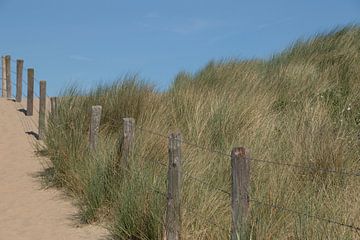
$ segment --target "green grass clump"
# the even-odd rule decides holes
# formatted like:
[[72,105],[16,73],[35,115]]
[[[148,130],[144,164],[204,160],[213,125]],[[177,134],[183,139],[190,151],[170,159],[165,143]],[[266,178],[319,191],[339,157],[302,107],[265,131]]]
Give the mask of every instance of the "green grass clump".
[[[103,85],[85,94],[73,88],[66,91],[61,99],[58,111],[50,116],[46,139],[46,151],[51,161],[53,183],[66,188],[80,201],[80,217],[86,222],[102,220],[107,221],[115,239],[162,239],[166,199],[166,167],[155,162],[167,164],[167,139],[137,129],[133,153],[128,170],[121,167],[122,118],[131,117],[136,118],[136,125],[166,135],[179,129],[186,141],[229,154],[233,146],[245,146],[251,150],[251,157],[310,167],[314,170],[305,170],[251,161],[251,198],[350,224],[360,225],[359,216],[360,206],[357,202],[360,190],[360,179],[315,170],[320,168],[359,172],[360,74],[360,27],[351,26],[295,44],[285,51],[267,60],[233,60],[212,62],[195,74],[180,72],[167,92],[158,92],[151,86],[142,82],[135,76],[127,76],[111,85]],[[228,157],[211,153],[183,144],[182,224],[182,239],[228,239],[231,221],[230,197],[215,189],[220,188],[231,191],[230,162]],[[349,229],[303,216],[278,210],[252,202],[250,208],[248,238],[256,239],[355,239],[357,235]],[[91,153],[88,147],[89,111],[92,105],[102,105],[103,109],[98,150]],[[189,175],[202,179],[214,188],[192,180]]]

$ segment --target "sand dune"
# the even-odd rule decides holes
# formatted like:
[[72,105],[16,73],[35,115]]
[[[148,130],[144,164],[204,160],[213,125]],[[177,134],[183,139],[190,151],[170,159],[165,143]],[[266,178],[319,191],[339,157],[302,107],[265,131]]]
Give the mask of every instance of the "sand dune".
[[37,239],[51,239],[55,240],[60,239],[72,240],[83,239],[106,239],[108,235],[107,231],[99,226],[87,225],[81,225],[76,218],[77,211],[70,199],[66,198],[62,192],[54,189],[44,189],[38,174],[43,170],[39,157],[35,156],[34,149],[32,143],[36,141],[32,133],[37,133],[37,112],[35,106],[34,117],[27,117],[21,109],[26,105],[25,101],[21,104],[0,97],[0,212],[0,240],[5,240],[10,239],[15,240],[22,239],[26,240]]

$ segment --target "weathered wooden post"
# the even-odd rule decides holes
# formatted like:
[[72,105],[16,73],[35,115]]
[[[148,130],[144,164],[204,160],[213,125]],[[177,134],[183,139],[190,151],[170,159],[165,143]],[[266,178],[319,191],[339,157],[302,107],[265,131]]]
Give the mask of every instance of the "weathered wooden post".
[[57,110],[58,104],[58,98],[56,97],[50,97],[51,114],[52,114],[54,115]]
[[39,140],[43,140],[45,137],[45,130],[46,112],[46,81],[42,80],[40,82],[40,92],[39,111],[39,126],[38,124],[39,130]]
[[24,61],[20,59],[18,59],[17,62],[17,68],[16,89],[16,102],[21,102],[22,100],[22,88],[23,70],[23,63]]
[[28,85],[27,94],[27,104],[26,115],[28,116],[32,116],[33,114],[33,107],[34,89],[34,69],[31,69],[31,68],[27,70],[27,87]]
[[135,133],[135,120],[132,118],[123,118],[123,140],[121,148],[121,166],[126,169],[129,169],[129,161],[130,155],[133,149],[133,145]]
[[5,56],[6,74],[6,87],[7,97],[9,100],[12,96],[12,90],[11,73],[11,59],[10,55],[6,55],[8,56]]
[[5,58],[6,57],[2,56],[2,97],[6,97],[6,69]]
[[95,151],[97,146],[100,124],[102,108],[102,106],[98,105],[91,107],[91,116],[90,127],[89,142],[89,146],[91,151]]
[[249,206],[249,192],[250,174],[249,157],[247,152],[245,148],[241,147],[237,147],[232,150],[231,155],[232,179],[232,199],[231,203],[232,211],[232,221],[231,236],[231,240],[236,240],[245,239],[245,235],[247,231],[247,218]]
[[168,240],[181,240],[181,211],[180,207],[181,195],[181,134],[171,134],[169,137],[169,156],[168,175],[167,198],[166,220],[165,224],[166,238]]

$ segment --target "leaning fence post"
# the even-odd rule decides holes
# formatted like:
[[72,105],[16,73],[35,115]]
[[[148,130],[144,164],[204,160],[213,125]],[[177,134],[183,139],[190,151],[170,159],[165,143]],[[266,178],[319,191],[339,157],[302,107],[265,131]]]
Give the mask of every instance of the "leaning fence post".
[[8,56],[5,56],[6,73],[6,87],[7,97],[9,100],[12,96],[12,90],[11,73],[11,59],[10,55],[6,55]]
[[18,59],[17,62],[17,69],[16,74],[17,72],[16,81],[16,102],[21,102],[22,98],[22,87],[23,69],[23,63],[24,61],[20,59]]
[[169,153],[168,176],[167,203],[166,218],[165,226],[166,236],[167,240],[181,240],[181,212],[180,208],[181,190],[181,134],[179,133],[177,134],[171,134],[169,137]]
[[2,97],[6,97],[6,69],[5,58],[6,57],[2,56]]
[[40,92],[39,111],[39,140],[43,140],[45,137],[45,132],[46,110],[46,81],[42,80],[40,82]]
[[132,118],[123,118],[123,140],[121,148],[121,162],[120,164],[126,169],[130,168],[129,167],[129,160],[133,145],[135,130],[135,120]]
[[27,84],[28,88],[27,93],[27,104],[26,115],[28,116],[32,116],[33,114],[33,106],[34,88],[34,69],[31,69],[31,68],[27,70]]
[[98,141],[98,137],[100,125],[101,114],[102,110],[102,106],[98,105],[91,107],[91,116],[90,127],[89,142],[90,150],[95,151]]
[[232,201],[231,199],[232,216],[231,240],[235,240],[246,239],[242,237],[247,233],[246,223],[249,206],[249,192],[250,174],[249,157],[247,152],[245,148],[241,147],[237,147],[232,150],[231,155],[232,179]]

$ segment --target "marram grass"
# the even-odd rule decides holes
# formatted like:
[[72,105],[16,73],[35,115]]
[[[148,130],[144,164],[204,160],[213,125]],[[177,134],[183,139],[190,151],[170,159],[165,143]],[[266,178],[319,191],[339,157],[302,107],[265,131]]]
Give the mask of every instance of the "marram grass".
[[[51,161],[53,183],[66,188],[79,202],[81,219],[85,222],[101,221],[106,223],[115,239],[162,239],[166,199],[162,193],[166,192],[166,167],[157,163],[167,164],[167,139],[136,129],[135,152],[131,155],[129,171],[119,166],[122,125],[122,117],[134,117],[137,125],[165,135],[180,130],[185,140],[210,149],[229,153],[234,146],[244,146],[250,150],[251,157],[255,158],[316,168],[326,168],[338,171],[360,172],[359,152],[360,96],[360,27],[351,26],[295,44],[285,51],[268,60],[255,60],[247,61],[235,60],[212,62],[195,74],[180,72],[167,92],[158,92],[135,77],[128,76],[111,85],[103,85],[85,94],[73,88],[64,92],[57,113],[50,116],[46,139],[46,151]],[[360,226],[360,177],[349,176],[300,169],[251,161],[251,198],[340,222]],[[228,239],[231,224],[230,197],[214,188],[220,188],[230,192],[230,161],[228,157],[205,151],[183,144],[183,173],[182,198],[182,239]],[[357,233],[347,228],[251,202],[247,239],[277,239],[281,240],[298,239],[357,239]],[[88,148],[89,112],[91,106],[100,104],[103,108],[98,151],[91,153]],[[207,181],[211,187],[195,181],[188,175]]]

